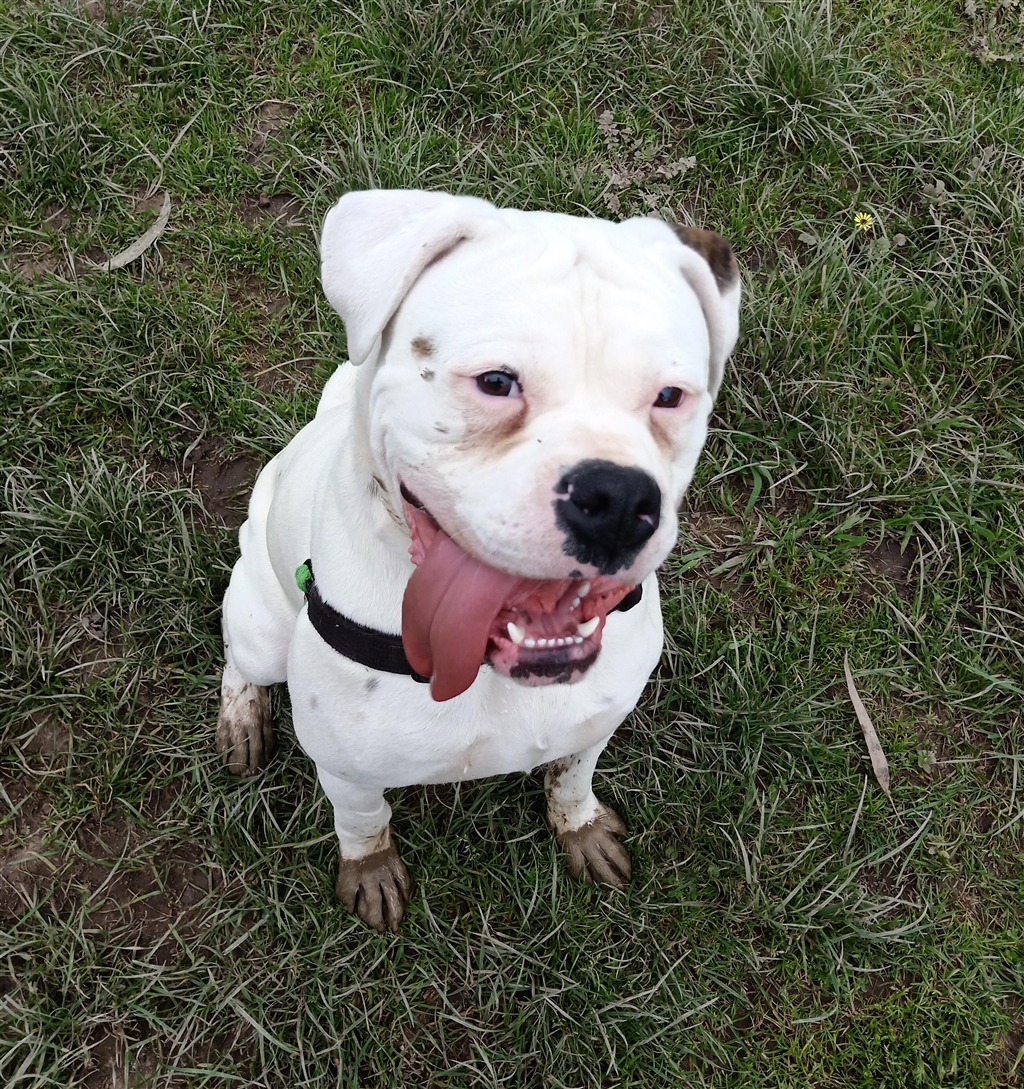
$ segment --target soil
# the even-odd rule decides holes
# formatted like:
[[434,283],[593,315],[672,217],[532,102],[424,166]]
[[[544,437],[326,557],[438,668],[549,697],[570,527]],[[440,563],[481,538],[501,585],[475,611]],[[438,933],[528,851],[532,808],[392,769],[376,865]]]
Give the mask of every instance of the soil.
[[108,0],[86,0],[79,4],[79,9],[90,19],[102,25],[106,22],[108,15],[116,13],[116,6]]
[[[26,773],[0,779],[0,927],[34,911],[100,935],[125,954],[165,967],[180,960],[182,943],[194,944],[206,926],[205,900],[210,892],[222,890],[224,877],[218,866],[207,861],[198,845],[180,839],[158,837],[122,814],[90,817],[69,837],[43,787],[46,773]],[[93,1089],[139,1089],[153,1084],[163,1065],[158,1042],[141,1043],[151,1036],[151,1029],[128,1022],[99,1026],[87,1040],[87,1056],[73,1083]],[[69,739],[67,730],[41,718],[38,727],[19,746],[32,767],[67,750]],[[145,811],[167,809],[166,787],[151,796]],[[4,990],[16,990],[23,984],[13,963]],[[165,1084],[184,1087],[187,1082],[174,1080]]]
[[914,562],[916,558],[916,551],[912,544],[908,544],[906,550],[901,553],[900,542],[893,538],[886,538],[866,555],[867,565],[872,574],[887,577],[899,587],[905,587],[910,580]]
[[277,100],[268,100],[261,104],[252,139],[247,150],[246,159],[251,165],[268,158],[267,145],[273,141],[281,130],[286,127],[288,121],[296,112],[297,108],[291,104]]
[[61,262],[57,256],[47,252],[20,262],[17,267],[17,271],[25,279],[31,281],[49,275],[55,274],[60,266]]
[[29,776],[7,782],[0,781],[0,913],[0,918],[18,916],[35,900],[36,894],[49,892],[57,865],[46,853],[47,820],[52,808],[48,799],[34,788],[34,783]]
[[1021,1054],[1024,1049],[1024,1018],[1014,1023],[999,1039],[997,1043],[997,1052],[998,1056],[996,1066],[999,1073],[1008,1073],[1012,1070],[1018,1071],[1023,1063]]
[[114,618],[97,610],[87,613],[69,617],[65,625],[64,635],[69,641],[65,667],[74,671],[78,680],[85,684],[104,676],[112,674],[126,659],[128,652],[126,643],[116,635],[117,624]]
[[[174,966],[182,957],[182,945],[194,947],[206,928],[208,894],[223,895],[224,874],[194,842],[155,833],[119,811],[87,818],[71,836],[44,790],[46,772],[37,771],[0,779],[0,926],[6,926],[33,910],[94,934],[128,957],[158,966]],[[242,1065],[250,1058],[250,1043],[237,1035],[196,1044],[187,1055],[164,1056],[159,1032],[155,1039],[153,1026],[126,1020],[97,1025],[85,1038],[86,1058],[74,1072],[74,1084],[93,1089],[141,1089],[154,1085],[169,1062],[190,1067],[218,1062],[228,1053]],[[63,752],[67,745],[67,731],[41,718],[37,731],[20,743],[28,766],[42,765],[47,755]],[[173,808],[179,785],[174,783],[153,789],[142,810],[142,820],[157,823]],[[16,963],[4,974],[2,992],[16,991],[23,985]],[[189,1080],[162,1076],[160,1084],[172,1089],[185,1089]]]
[[244,277],[237,277],[230,280],[227,293],[234,309],[244,310],[250,307],[254,302],[260,306],[265,316],[272,317],[287,311],[290,300],[284,292],[265,290],[259,277],[252,275]]
[[201,495],[204,508],[212,518],[228,528],[237,528],[245,520],[248,496],[264,460],[254,455],[224,457],[221,443],[215,439],[198,444],[185,460],[185,472]]
[[160,189],[150,193],[148,188],[141,188],[136,195],[134,201],[133,209],[136,214],[151,213],[158,213],[162,210],[164,199],[164,191]]
[[69,731],[61,724],[53,722],[44,712],[36,711],[29,714],[29,719],[34,729],[30,726],[30,731],[20,745],[22,751],[30,755],[53,756],[70,752],[72,747],[72,740]]
[[301,227],[305,225],[302,215],[302,206],[298,199],[288,194],[279,194],[271,196],[247,197],[241,201],[238,211],[238,218],[249,227],[271,221],[287,228]]
[[1,782],[4,796],[0,805],[0,918],[16,919],[33,907],[63,916],[81,911],[85,928],[117,933],[122,947],[136,947],[156,963],[169,963],[177,954],[172,928],[181,937],[196,933],[202,924],[197,908],[220,878],[218,869],[205,862],[199,847],[186,841],[157,841],[139,825],[120,815],[90,818],[81,824],[72,842],[63,842],[52,804],[33,775],[27,774]]

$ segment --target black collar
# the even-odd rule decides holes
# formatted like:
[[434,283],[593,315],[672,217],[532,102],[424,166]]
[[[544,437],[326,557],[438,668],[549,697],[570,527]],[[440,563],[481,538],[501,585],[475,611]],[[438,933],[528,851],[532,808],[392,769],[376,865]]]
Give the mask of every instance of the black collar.
[[431,680],[413,670],[405,654],[401,635],[391,635],[362,625],[346,617],[324,601],[313,578],[311,561],[307,560],[299,570],[308,569],[310,575],[300,587],[307,594],[308,616],[314,628],[329,646],[347,658],[375,670],[409,676],[422,684]]
[[[299,587],[307,597],[309,619],[313,627],[330,647],[347,658],[375,670],[412,677],[416,682],[427,683],[430,679],[413,670],[405,654],[401,635],[391,635],[359,624],[343,615],[324,601],[315,583],[310,559],[297,570],[296,577]],[[637,585],[612,611],[628,611],[642,599],[642,585]]]

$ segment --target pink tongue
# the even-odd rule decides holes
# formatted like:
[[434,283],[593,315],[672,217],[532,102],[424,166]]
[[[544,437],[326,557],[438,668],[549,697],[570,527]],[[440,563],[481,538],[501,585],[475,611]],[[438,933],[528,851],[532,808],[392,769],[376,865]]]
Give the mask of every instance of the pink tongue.
[[441,531],[437,531],[424,557],[408,583],[403,602],[402,630],[404,649],[411,665],[421,675],[431,677],[431,694],[435,701],[446,701],[464,692],[475,680],[484,656],[491,626],[519,578],[486,566],[470,556]]

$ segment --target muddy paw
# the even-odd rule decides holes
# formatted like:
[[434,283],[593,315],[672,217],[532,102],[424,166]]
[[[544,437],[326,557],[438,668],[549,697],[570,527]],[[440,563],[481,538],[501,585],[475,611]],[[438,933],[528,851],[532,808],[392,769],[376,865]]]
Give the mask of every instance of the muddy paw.
[[406,868],[393,844],[362,859],[351,861],[340,858],[336,895],[348,910],[358,915],[363,921],[383,934],[387,928],[396,934],[404,914],[404,906],[411,897],[411,881]]
[[224,764],[232,773],[242,776],[252,775],[266,766],[275,746],[269,688],[250,684],[245,684],[236,690],[224,693],[217,728],[216,739],[217,749],[223,756]]
[[618,838],[626,833],[626,828],[620,817],[611,809],[601,805],[595,817],[577,830],[556,832],[558,841],[566,851],[568,867],[571,876],[589,883],[623,889],[630,883],[632,871],[630,856]]

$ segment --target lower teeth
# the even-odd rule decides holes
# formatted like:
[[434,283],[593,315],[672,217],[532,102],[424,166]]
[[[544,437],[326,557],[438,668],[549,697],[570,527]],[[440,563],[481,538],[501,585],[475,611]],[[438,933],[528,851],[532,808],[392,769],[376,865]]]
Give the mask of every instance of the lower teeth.
[[[514,632],[509,631],[509,635],[513,637],[512,641],[517,645],[523,646],[529,649],[549,649],[580,644],[584,642],[584,636],[580,634],[549,638],[526,638],[521,629],[516,628]],[[592,629],[596,629],[596,623]]]

